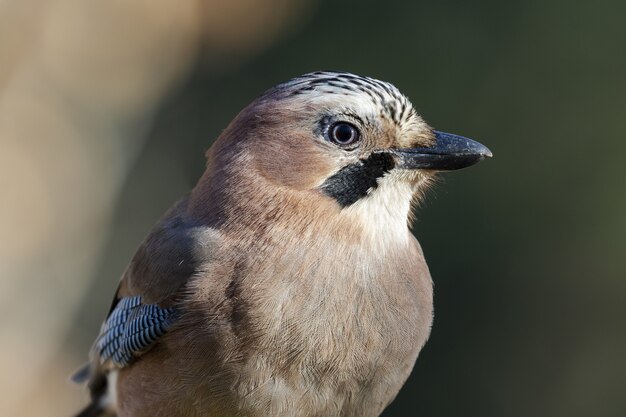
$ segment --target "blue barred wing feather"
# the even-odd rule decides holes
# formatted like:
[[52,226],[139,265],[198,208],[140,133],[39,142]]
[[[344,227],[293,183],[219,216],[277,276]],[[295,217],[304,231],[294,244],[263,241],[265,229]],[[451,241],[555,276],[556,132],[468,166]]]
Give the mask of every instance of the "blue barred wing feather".
[[123,367],[127,365],[137,356],[142,353],[155,343],[168,329],[175,320],[177,311],[172,307],[166,308],[153,304],[143,304],[140,296],[121,298],[103,325],[94,347],[100,359],[100,363],[104,364],[110,361],[115,367]]

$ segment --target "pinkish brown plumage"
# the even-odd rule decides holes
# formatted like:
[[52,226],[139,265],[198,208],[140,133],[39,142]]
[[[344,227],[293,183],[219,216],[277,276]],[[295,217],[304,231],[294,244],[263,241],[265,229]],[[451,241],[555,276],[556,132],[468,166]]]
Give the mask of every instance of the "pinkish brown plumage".
[[459,169],[491,155],[485,147],[468,139],[434,131],[416,114],[408,99],[387,83],[346,73],[320,72],[305,75],[271,89],[240,112],[208,152],[207,170],[194,189],[165,216],[140,246],[123,277],[110,316],[92,353],[91,366],[82,374],[88,378],[94,402],[80,415],[97,416],[112,413],[124,417],[154,416],[347,417],[377,417],[400,390],[429,334],[432,318],[432,282],[423,254],[407,225],[414,205],[437,170]]

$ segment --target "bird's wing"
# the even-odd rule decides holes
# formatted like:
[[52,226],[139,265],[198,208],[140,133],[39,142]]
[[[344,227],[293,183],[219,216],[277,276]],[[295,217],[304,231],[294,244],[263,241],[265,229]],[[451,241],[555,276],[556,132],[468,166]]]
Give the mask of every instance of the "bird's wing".
[[134,359],[151,347],[168,329],[176,321],[177,311],[173,306],[165,308],[155,304],[143,304],[141,296],[122,297],[103,325],[93,349],[101,365],[110,362],[113,367],[123,367],[127,365]]
[[199,268],[199,259],[206,260],[213,246],[212,229],[197,226],[186,216],[186,202],[183,200],[167,213],[146,238],[137,251],[123,275],[109,312],[91,352],[92,362],[72,376],[75,382],[89,381],[88,385],[94,400],[106,394],[106,376],[111,370],[125,367],[137,360],[159,341],[159,338],[174,326],[179,316],[177,303],[186,284]]
[[204,246],[197,236],[199,228],[186,216],[186,202],[182,201],[166,214],[141,244],[125,271],[111,306],[108,316],[94,345],[92,353],[100,365],[123,367],[145,352],[176,322],[177,314],[176,304],[180,295],[180,291],[197,269],[200,252],[206,250],[206,241]]

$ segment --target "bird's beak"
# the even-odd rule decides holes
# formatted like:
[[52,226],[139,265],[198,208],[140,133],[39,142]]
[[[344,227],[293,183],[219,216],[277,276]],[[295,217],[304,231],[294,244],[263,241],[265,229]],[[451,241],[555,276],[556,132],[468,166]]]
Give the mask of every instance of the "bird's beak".
[[475,164],[488,157],[492,157],[491,151],[485,146],[471,139],[448,133],[438,131],[434,131],[435,137],[435,143],[429,147],[422,147],[403,149],[395,149],[391,151],[396,161],[396,168],[405,169],[446,170],[454,170],[464,168]]

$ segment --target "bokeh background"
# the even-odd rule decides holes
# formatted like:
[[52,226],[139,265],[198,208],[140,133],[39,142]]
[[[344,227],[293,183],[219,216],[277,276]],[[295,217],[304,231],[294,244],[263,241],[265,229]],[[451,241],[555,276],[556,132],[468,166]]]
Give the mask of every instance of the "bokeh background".
[[483,417],[626,416],[626,24],[626,2],[618,0],[441,1],[219,0],[113,0],[105,2],[70,0],[4,0],[0,2],[0,414],[4,416],[68,416],[86,402],[86,394],[66,379],[85,359],[123,269],[139,243],[161,214],[192,187],[204,168],[203,153],[237,111],[269,86],[314,69],[342,69],[391,81],[407,94],[432,126],[478,139],[494,150],[495,158],[466,171],[447,174],[419,211],[414,230],[423,245],[435,282],[436,314],[433,332],[408,383],[384,416],[478,416]]

